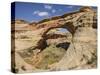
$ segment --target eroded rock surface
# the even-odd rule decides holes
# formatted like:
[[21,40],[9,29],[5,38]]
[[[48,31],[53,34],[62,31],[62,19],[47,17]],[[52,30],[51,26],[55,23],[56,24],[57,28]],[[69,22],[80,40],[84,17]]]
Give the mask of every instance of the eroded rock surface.
[[[54,17],[47,19],[45,19],[37,23],[31,23],[30,25],[32,25],[34,24],[34,27],[31,27],[26,24],[25,23],[25,27],[21,27],[21,30],[19,30],[15,29],[15,37],[12,35],[16,40],[15,47],[16,52],[22,57],[25,63],[25,65],[29,64],[31,65],[30,69],[35,71],[48,70],[58,70],[77,69],[81,69],[96,68],[97,64],[97,18],[96,13],[92,8],[88,7],[84,7],[77,11],[72,13],[66,14],[60,16]],[[63,28],[69,31],[68,32],[66,35],[65,33],[61,34],[48,34],[49,31],[57,28]],[[22,44],[19,46],[20,43],[24,43],[23,44]],[[22,69],[26,69],[23,67],[22,65]],[[59,50],[57,53],[57,48]],[[26,41],[27,43],[26,45],[25,43]],[[37,53],[38,51],[39,53],[39,54]],[[19,33],[22,32],[24,33]],[[55,51],[56,53],[54,53]],[[17,63],[16,65],[18,65]],[[17,43],[19,44],[16,44]],[[24,66],[24,63],[23,64]]]

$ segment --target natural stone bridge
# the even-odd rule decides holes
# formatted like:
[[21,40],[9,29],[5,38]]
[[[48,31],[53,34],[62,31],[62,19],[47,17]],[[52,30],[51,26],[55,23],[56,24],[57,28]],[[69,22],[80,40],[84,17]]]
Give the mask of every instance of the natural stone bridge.
[[42,46],[44,50],[45,47],[46,45],[46,33],[52,29],[57,28],[64,28],[68,30],[72,35],[73,38],[71,39],[73,40],[75,35],[76,35],[78,30],[81,30],[79,28],[85,27],[88,28],[96,28],[97,26],[96,18],[96,14],[94,10],[92,8],[88,7],[84,7],[82,8],[78,11],[70,13],[65,14],[60,16],[53,17],[48,19],[45,19],[37,23],[36,28],[34,29],[38,30],[37,29],[41,31],[39,32],[38,33],[41,38],[38,42],[36,48],[34,48],[34,49],[38,48],[42,50]]

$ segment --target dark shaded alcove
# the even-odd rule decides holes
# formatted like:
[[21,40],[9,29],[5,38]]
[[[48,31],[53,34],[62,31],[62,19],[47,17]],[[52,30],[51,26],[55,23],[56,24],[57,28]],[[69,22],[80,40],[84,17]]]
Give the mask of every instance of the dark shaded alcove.
[[67,50],[70,44],[69,42],[62,42],[64,43],[60,43],[55,46],[59,48],[60,47],[66,50]]

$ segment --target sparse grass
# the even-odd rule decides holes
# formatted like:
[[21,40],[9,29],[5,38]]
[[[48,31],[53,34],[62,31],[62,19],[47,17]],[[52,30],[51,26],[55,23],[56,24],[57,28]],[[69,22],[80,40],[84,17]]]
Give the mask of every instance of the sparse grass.
[[43,58],[41,62],[36,66],[36,68],[41,69],[48,69],[48,65],[50,65],[59,61],[63,56],[65,52],[65,50],[61,48],[58,48],[53,45],[52,45],[47,48],[42,52],[43,56]]
[[96,50],[93,54],[92,52],[92,57],[90,61],[87,62],[87,64],[92,64],[97,65],[97,54]]

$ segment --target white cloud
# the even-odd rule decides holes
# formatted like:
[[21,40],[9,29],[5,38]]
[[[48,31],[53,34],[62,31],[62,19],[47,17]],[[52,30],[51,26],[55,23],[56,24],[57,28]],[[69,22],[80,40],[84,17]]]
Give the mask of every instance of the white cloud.
[[44,5],[45,10],[46,9],[50,9],[48,10],[52,9],[52,6],[48,5]]
[[41,11],[37,10],[33,12],[33,14],[37,14]]
[[54,9],[53,8],[52,13],[55,13],[57,11]]
[[37,10],[33,12],[33,15],[44,16],[49,16],[49,13],[45,11],[41,11]]
[[39,12],[38,15],[41,16],[49,16],[49,13],[47,12]]

